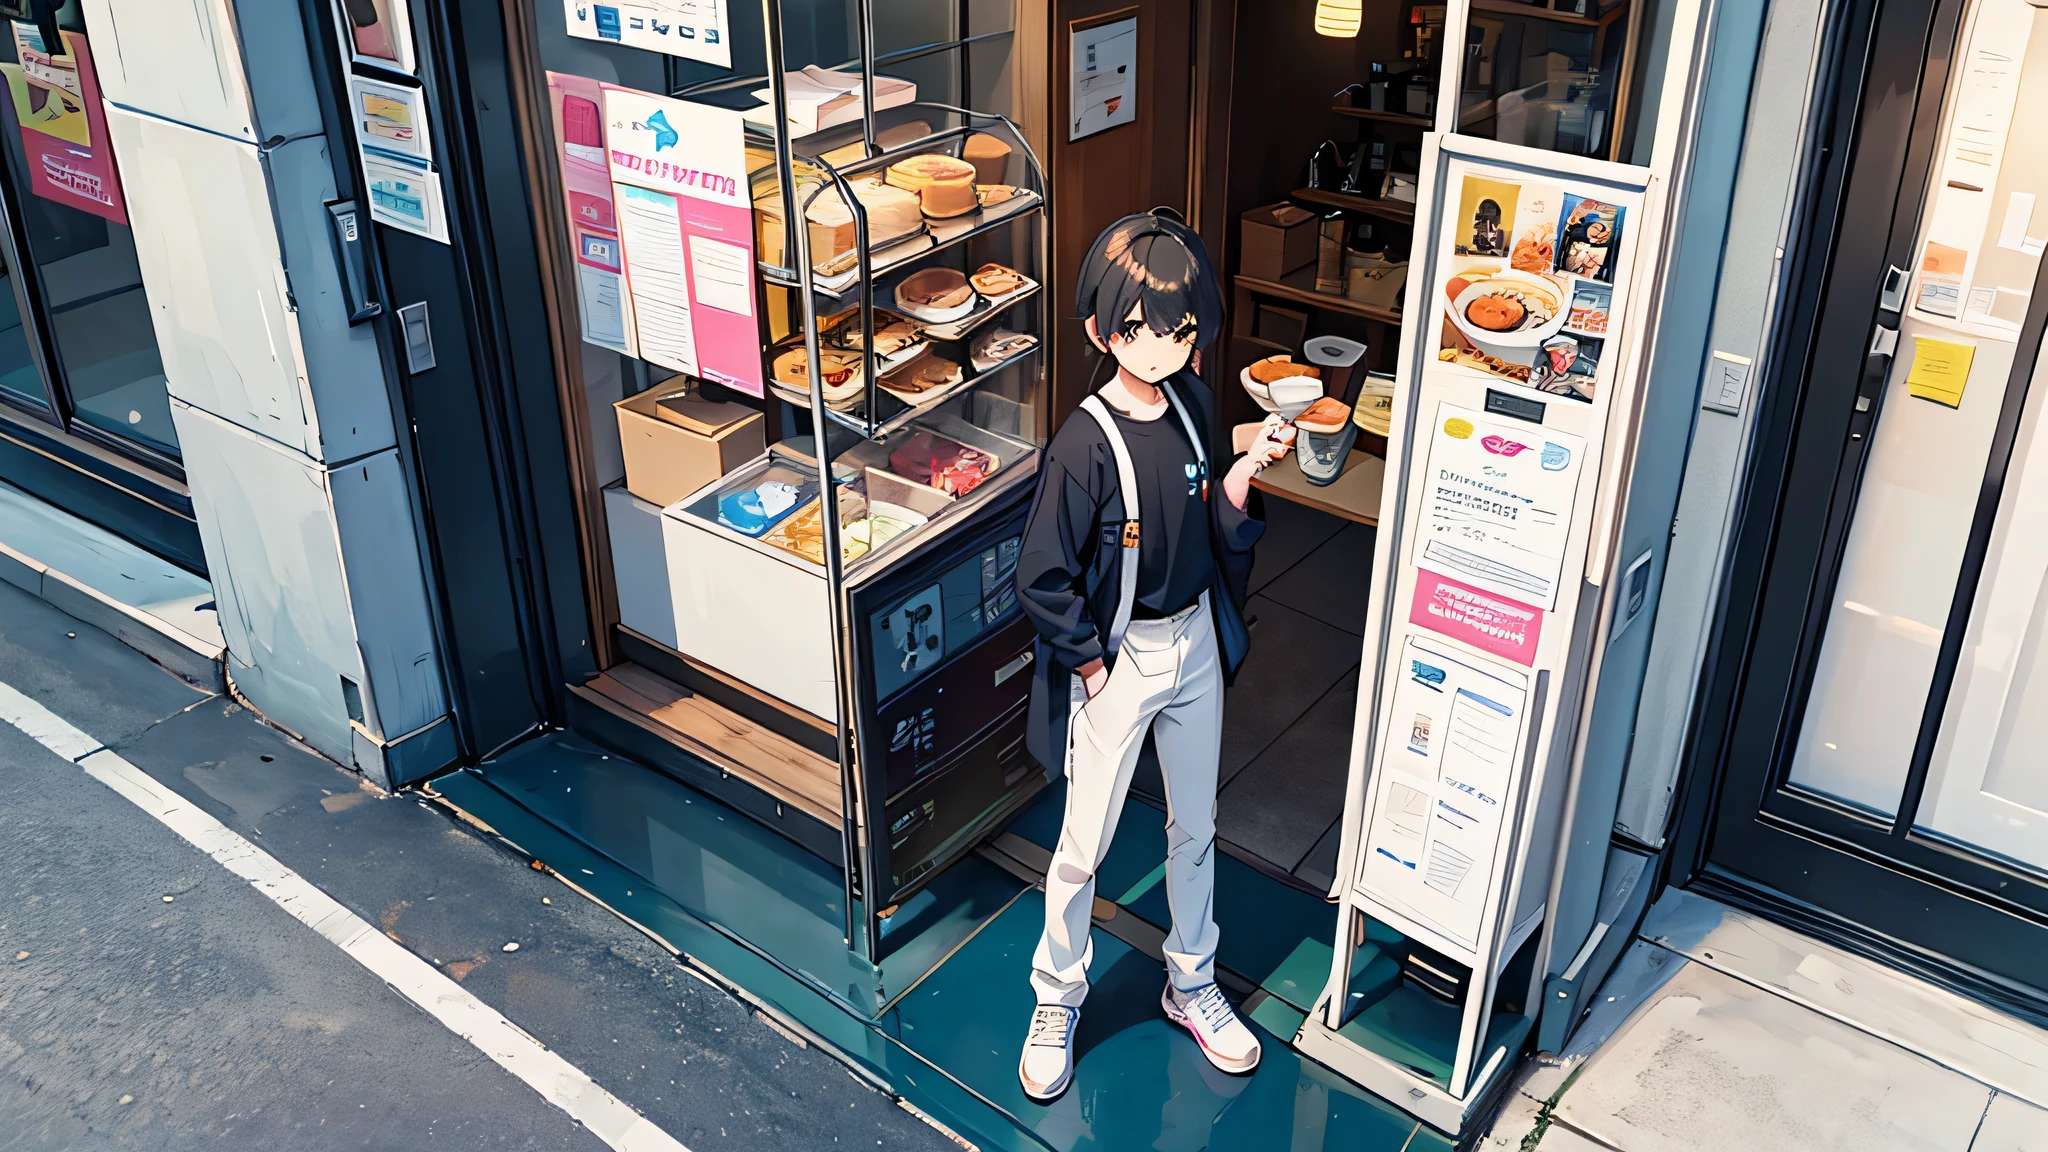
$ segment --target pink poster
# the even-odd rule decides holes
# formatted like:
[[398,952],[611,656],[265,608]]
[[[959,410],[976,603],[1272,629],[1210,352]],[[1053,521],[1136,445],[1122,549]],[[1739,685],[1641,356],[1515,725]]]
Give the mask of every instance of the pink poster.
[[575,257],[583,340],[633,356],[639,355],[624,270],[624,259],[604,138],[601,83],[579,76],[548,72],[549,87],[570,237]]
[[31,188],[37,195],[126,225],[128,221],[97,80],[84,34],[64,30],[65,55],[50,55],[36,26],[16,20],[10,24],[19,64],[0,65],[5,72],[31,173]]
[[760,397],[765,394],[755,303],[755,257],[752,212],[745,161],[744,120],[740,112],[604,85],[604,133],[625,260],[625,276],[641,358]]
[[1411,605],[1410,623],[1473,645],[1483,651],[1532,667],[1541,630],[1543,610],[1508,599],[1423,569],[1418,569],[1415,595]]

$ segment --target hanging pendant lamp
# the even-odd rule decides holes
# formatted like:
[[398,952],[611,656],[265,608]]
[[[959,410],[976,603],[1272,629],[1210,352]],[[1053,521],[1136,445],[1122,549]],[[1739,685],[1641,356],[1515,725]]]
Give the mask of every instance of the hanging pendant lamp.
[[1358,35],[1362,18],[1362,0],[1318,0],[1314,14],[1314,29],[1319,35],[1342,38],[1354,38]]

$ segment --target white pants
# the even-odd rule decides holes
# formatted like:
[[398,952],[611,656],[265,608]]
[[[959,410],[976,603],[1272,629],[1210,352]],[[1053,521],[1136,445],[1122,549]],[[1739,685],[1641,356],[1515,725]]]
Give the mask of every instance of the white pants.
[[[1213,917],[1215,816],[1224,687],[1212,617],[1206,596],[1196,605],[1168,620],[1132,620],[1106,685],[1071,718],[1067,764],[1068,787],[1062,831],[1045,883],[1046,927],[1034,957],[1032,980],[1038,1003],[1079,1006],[1087,996],[1095,875],[1112,841],[1146,732],[1153,731],[1168,800],[1166,883],[1173,924],[1162,948],[1171,981],[1180,990],[1191,991],[1212,982],[1219,933]],[[1076,693],[1086,698],[1076,676]]]

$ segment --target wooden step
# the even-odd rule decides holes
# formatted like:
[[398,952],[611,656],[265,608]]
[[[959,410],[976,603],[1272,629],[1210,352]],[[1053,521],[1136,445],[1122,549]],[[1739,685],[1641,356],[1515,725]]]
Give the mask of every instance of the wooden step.
[[570,690],[587,700],[659,736],[815,818],[836,828],[841,820],[841,783],[837,764],[637,664],[623,663]]

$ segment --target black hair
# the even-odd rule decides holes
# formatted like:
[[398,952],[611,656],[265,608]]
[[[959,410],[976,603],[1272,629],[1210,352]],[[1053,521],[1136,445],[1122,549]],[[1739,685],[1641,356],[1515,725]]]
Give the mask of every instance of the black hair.
[[1098,236],[1084,263],[1077,288],[1076,315],[1084,319],[1092,316],[1101,339],[1121,331],[1134,307],[1141,307],[1144,325],[1159,336],[1191,335],[1197,348],[1208,344],[1221,328],[1223,305],[1218,279],[1201,238],[1166,208],[1118,219]]

